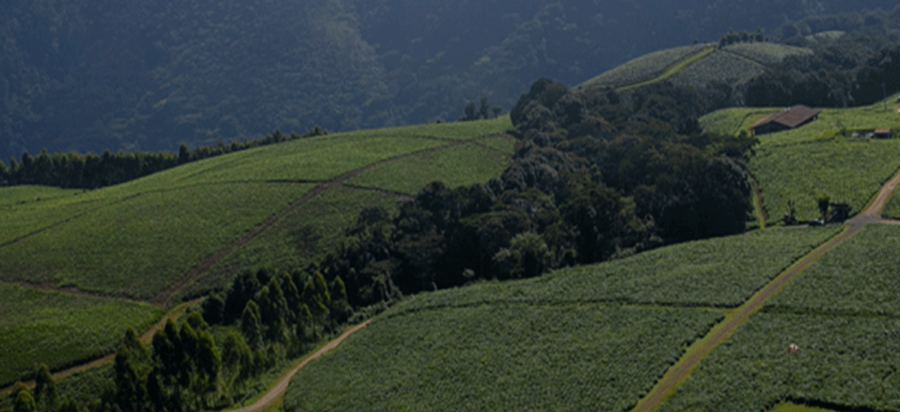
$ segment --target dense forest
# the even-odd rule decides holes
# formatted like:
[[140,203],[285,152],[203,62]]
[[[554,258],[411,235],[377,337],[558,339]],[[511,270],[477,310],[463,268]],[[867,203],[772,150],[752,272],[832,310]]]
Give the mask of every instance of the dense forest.
[[503,279],[533,277],[553,268],[597,262],[674,242],[743,232],[751,205],[751,188],[744,168],[756,141],[750,137],[722,137],[701,132],[697,120],[713,103],[693,90],[662,83],[623,97],[611,90],[570,91],[560,83],[541,78],[510,112],[519,137],[513,162],[499,178],[472,187],[448,188],[437,181],[422,189],[414,198],[401,206],[397,217],[379,209],[364,210],[347,234],[349,241],[319,267],[327,278],[344,278],[351,305],[366,306],[404,294],[462,285],[475,279]]
[[316,124],[339,131],[457,118],[465,102],[485,96],[508,110],[531,81],[543,75],[573,85],[646,52],[701,41],[714,41],[727,30],[774,30],[787,21],[869,7],[884,7],[884,1],[792,0],[724,0],[589,2],[556,0],[494,1],[333,0],[314,2],[228,0],[224,1],[194,0],[177,3],[153,0],[130,4],[112,1],[65,0],[48,2],[13,0],[0,3],[0,159],[19,158],[23,152],[64,152],[173,151],[184,141],[191,147],[259,137],[272,130],[303,131]]
[[900,5],[890,12],[848,13],[837,15],[812,17],[780,27],[772,36],[784,43],[813,49],[814,53],[807,56],[790,56],[779,65],[769,68],[766,73],[750,81],[742,92],[748,106],[786,106],[798,104],[820,107],[842,107],[866,105],[879,101],[900,89]]

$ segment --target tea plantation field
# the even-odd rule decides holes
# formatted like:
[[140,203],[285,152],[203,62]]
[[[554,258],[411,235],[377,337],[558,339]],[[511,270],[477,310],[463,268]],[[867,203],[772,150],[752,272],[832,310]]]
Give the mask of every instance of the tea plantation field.
[[45,363],[51,368],[60,368],[80,361],[98,357],[114,350],[125,330],[130,326],[139,331],[149,326],[162,316],[162,310],[149,305],[82,296],[76,296],[64,293],[39,291],[0,283],[0,349],[0,388],[33,372],[37,361]]
[[628,411],[693,340],[703,335],[723,315],[715,312],[687,309],[609,307],[597,304],[548,305],[534,302],[520,305],[490,305],[432,310],[406,315],[383,317],[349,338],[339,348],[303,369],[293,379],[284,401],[285,411],[338,411],[355,410],[378,411],[416,410],[443,411],[550,410],[585,410]]
[[[338,134],[298,140],[238,152],[191,163],[116,186],[90,191],[32,187],[0,188],[0,286],[20,291],[0,294],[0,348],[17,363],[0,358],[0,386],[41,361],[55,369],[109,352],[128,326],[141,329],[161,317],[162,309],[110,299],[85,297],[61,292],[35,292],[14,285],[33,285],[44,289],[71,288],[111,298],[126,298],[138,301],[156,301],[175,286],[186,286],[177,297],[197,294],[225,285],[238,272],[262,267],[303,268],[335,246],[342,229],[355,222],[360,209],[378,205],[393,210],[400,192],[413,193],[431,180],[441,179],[454,186],[483,182],[500,174],[509,160],[515,140],[504,133],[512,127],[508,117],[487,121],[425,125]],[[214,259],[211,275],[203,276],[193,285],[186,274]],[[33,293],[50,293],[53,299],[32,297]],[[19,341],[27,348],[15,353]]]
[[[793,202],[798,220],[808,220],[819,216],[817,198],[827,196],[833,202],[844,202],[851,205],[853,214],[859,213],[878,190],[900,167],[900,139],[874,140],[850,137],[853,132],[883,127],[900,128],[900,118],[895,111],[885,112],[881,103],[872,106],[849,109],[823,109],[818,120],[798,129],[758,136],[761,144],[756,147],[757,155],[749,161],[750,170],[762,188],[762,197],[772,221],[780,219],[789,209],[789,202]],[[710,132],[733,135],[748,130],[754,122],[780,109],[734,108],[715,112],[701,118],[701,124]]]
[[789,56],[812,54],[812,50],[773,43],[741,43],[720,47],[713,43],[704,43],[658,51],[635,59],[586,81],[578,86],[583,88],[606,87],[629,89],[668,79],[677,85],[691,86],[699,89],[713,81],[727,82],[733,85],[740,84],[762,73],[768,67],[779,63]]
[[676,245],[601,264],[562,270],[540,278],[511,282],[485,282],[461,288],[417,295],[392,307],[321,360],[312,363],[295,376],[284,400],[285,411],[328,410],[461,410],[630,410],[692,343],[725,316],[726,308],[738,305],[793,262],[838,232],[837,228],[812,229],[771,229],[742,235]]
[[[672,398],[662,405],[661,411],[677,411],[766,410],[785,399],[835,406],[836,410],[900,410],[900,360],[896,355],[900,347],[900,320],[897,315],[897,249],[900,245],[900,227],[874,225],[865,228],[856,236],[826,255],[790,284],[731,338],[711,353]],[[788,355],[784,348],[791,343],[798,344],[801,353]]]

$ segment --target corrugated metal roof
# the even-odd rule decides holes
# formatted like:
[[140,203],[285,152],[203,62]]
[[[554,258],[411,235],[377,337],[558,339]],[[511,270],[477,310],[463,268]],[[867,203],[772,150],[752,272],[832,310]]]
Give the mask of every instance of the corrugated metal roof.
[[803,105],[798,105],[786,109],[760,120],[753,125],[751,129],[773,122],[781,124],[790,128],[795,128],[809,120],[820,114],[820,110],[813,109]]
[[881,129],[877,129],[873,132],[876,134],[891,134],[891,129],[889,128],[879,128]]

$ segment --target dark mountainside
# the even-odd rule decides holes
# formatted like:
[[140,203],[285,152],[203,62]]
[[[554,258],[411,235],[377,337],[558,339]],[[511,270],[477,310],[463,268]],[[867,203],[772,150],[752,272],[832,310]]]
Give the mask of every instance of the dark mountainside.
[[316,125],[335,131],[423,122],[439,118],[456,120],[466,102],[488,96],[492,103],[508,109],[536,77],[547,76],[571,85],[647,52],[692,42],[715,40],[731,27],[736,30],[775,29],[788,20],[883,5],[882,1],[693,0],[687,1],[638,0],[602,3],[546,0],[494,1],[331,0],[320,2],[210,0],[124,2],[73,0],[42,2],[11,0],[0,5],[0,159],[19,158],[23,152],[56,151],[174,150],[182,141],[195,145],[259,137],[276,129],[302,132]]

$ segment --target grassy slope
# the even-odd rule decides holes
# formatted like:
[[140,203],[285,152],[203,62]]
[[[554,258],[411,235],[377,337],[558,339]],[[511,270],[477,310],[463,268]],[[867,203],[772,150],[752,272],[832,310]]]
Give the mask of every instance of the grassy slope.
[[[896,251],[900,244],[900,226],[870,226],[823,258],[790,284],[727,342],[715,350],[698,368],[677,393],[659,410],[664,411],[703,410],[710,411],[733,410],[765,410],[786,398],[877,410],[900,410],[900,361],[895,354],[900,348],[900,322],[896,314]],[[801,353],[789,356],[784,349],[790,342],[800,345]]]
[[155,322],[162,314],[162,310],[148,305],[26,289],[13,285],[0,284],[0,314],[0,349],[0,386],[10,383],[34,371],[35,362],[45,362],[52,370],[81,360],[90,359],[111,351],[120,340],[128,326],[140,331]]
[[383,207],[388,210],[394,210],[397,200],[395,196],[375,191],[355,189],[346,187],[336,187],[326,192],[291,212],[277,225],[271,228],[214,267],[210,275],[206,277],[186,291],[184,295],[196,295],[208,290],[222,289],[228,286],[234,273],[246,271],[256,271],[263,268],[288,271],[299,268],[305,268],[311,264],[317,263],[336,247],[341,238],[344,228],[354,224],[362,207]]
[[[48,201],[43,208],[30,208],[28,203],[12,210],[17,217],[14,222],[0,224],[0,232],[32,233],[57,222],[44,220],[49,212],[73,215],[89,213],[14,244],[0,249],[0,279],[76,286],[82,289],[146,299],[164,290],[188,270],[270,216],[282,210],[314,187],[310,184],[287,184],[283,182],[314,182],[330,179],[367,165],[485,135],[501,133],[510,127],[506,118],[492,121],[441,125],[428,125],[326,136],[254,149],[193,163],[118,186]],[[459,177],[446,171],[430,170],[461,185],[485,180],[498,174],[508,158],[475,145],[475,151],[487,151],[492,167],[483,167],[485,156],[475,156],[467,145],[456,148],[463,156],[450,157],[452,162],[435,164],[459,169],[465,173]],[[380,176],[383,186],[391,186],[391,179],[404,180],[402,164],[399,172]],[[370,199],[351,198],[358,210]],[[398,163],[418,161],[414,156]]]
[[[900,128],[900,119],[895,110],[885,113],[881,104],[866,107],[849,109],[824,109],[818,121],[794,130],[759,136],[761,144],[756,148],[758,154],[750,161],[750,169],[760,184],[764,202],[773,221],[780,219],[788,209],[788,202],[793,200],[799,220],[807,220],[818,216],[817,197],[824,195],[834,201],[850,203],[854,213],[859,212],[887,179],[900,167],[900,141],[895,139],[882,141],[846,138],[854,131],[885,127]],[[700,121],[709,132],[734,135],[747,130],[756,121],[778,109],[735,108],[719,111],[703,117]]]
[[703,44],[673,48],[652,53],[635,59],[584,82],[578,87],[612,87],[626,90],[651,84],[668,79],[677,84],[696,87],[705,85],[711,80],[743,82],[759,74],[767,67],[778,63],[788,56],[813,53],[807,49],[772,43],[741,43],[727,46],[719,50],[715,44]]
[[83,217],[41,233],[26,240],[0,249],[0,277],[6,281],[59,284],[102,293],[148,300],[178,280],[183,273],[266,218],[282,209],[311,189],[310,185],[262,184],[227,184],[175,189],[170,191],[150,192],[134,198],[113,203]]
[[321,360],[310,364],[295,376],[284,400],[285,411],[319,411],[358,410],[377,411],[420,410],[439,411],[556,410],[627,411],[680,354],[685,346],[704,333],[722,314],[688,309],[646,309],[606,307],[594,304],[552,306],[526,304],[522,305],[498,305],[445,309],[381,318],[353,336]]
[[[465,142],[449,152],[474,147],[488,156],[454,157],[449,166],[462,168],[464,178],[432,168],[460,184],[484,181],[498,174],[509,158],[496,154],[512,152],[510,137],[485,140],[478,137],[502,134],[511,127],[508,117],[490,121],[427,125],[330,135],[248,150],[188,164],[121,185],[90,191],[29,187],[0,188],[0,245],[27,236],[20,242],[0,248],[0,280],[73,286],[114,295],[147,299],[172,285],[186,271],[308,192],[319,181],[336,177],[355,169],[401,156],[400,162],[418,162],[416,152]],[[121,337],[121,325],[144,326],[160,316],[157,309],[107,300],[88,304],[64,294],[51,294],[57,301],[28,297],[26,293],[2,294],[2,356],[13,356],[29,369],[37,362],[45,361],[54,368],[97,355]],[[379,187],[365,190],[336,186],[300,207],[216,268],[215,274],[185,294],[224,285],[237,270],[277,266],[285,268],[304,267],[332,248],[343,228],[354,222],[360,209],[377,204],[391,209],[396,195],[379,192]],[[15,353],[14,348],[21,344],[33,350]],[[496,163],[487,168],[480,165],[486,157]],[[18,310],[21,316],[5,316]],[[73,351],[65,342],[80,347]]]
[[835,229],[817,230],[774,229],[745,235],[683,244],[647,252],[619,261],[559,271],[541,278],[512,282],[485,282],[461,288],[418,295],[393,307],[322,360],[312,364],[295,377],[285,399],[286,411],[323,410],[494,410],[498,409],[569,410],[629,410],[693,341],[723,316],[721,310],[692,307],[699,304],[727,304],[750,294],[796,259],[835,233]]
[[485,181],[484,176],[499,176],[509,162],[515,138],[507,137],[502,140],[508,147],[500,150],[478,145],[469,145],[457,147],[446,151],[420,156],[409,161],[389,163],[378,167],[348,181],[350,185],[388,190],[409,194],[413,194],[432,181],[441,181],[449,187],[462,186]]
[[710,44],[697,44],[658,51],[632,60],[620,66],[603,73],[581,84],[580,87],[623,87],[651,80],[663,74],[666,69],[674,65],[680,61],[712,45]]

